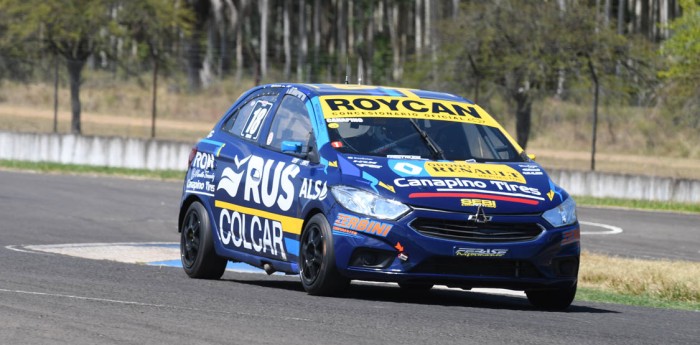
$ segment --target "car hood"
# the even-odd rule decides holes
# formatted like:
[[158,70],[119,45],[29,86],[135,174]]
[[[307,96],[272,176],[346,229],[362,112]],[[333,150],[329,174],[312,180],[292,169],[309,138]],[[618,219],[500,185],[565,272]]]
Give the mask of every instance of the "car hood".
[[558,205],[568,197],[565,191],[553,183],[542,167],[534,162],[490,163],[479,163],[460,161],[436,161],[338,154],[338,166],[343,184],[352,185],[373,191],[387,198],[394,199],[416,208],[426,208],[460,212],[474,212],[478,205],[482,205],[487,213],[500,214],[529,214],[543,212]]

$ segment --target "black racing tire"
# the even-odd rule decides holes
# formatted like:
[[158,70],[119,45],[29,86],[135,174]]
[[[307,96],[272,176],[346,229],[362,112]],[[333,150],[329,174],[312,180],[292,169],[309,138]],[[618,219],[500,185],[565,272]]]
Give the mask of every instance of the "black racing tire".
[[566,310],[571,304],[576,296],[577,285],[575,282],[572,286],[568,287],[551,290],[526,290],[525,292],[530,303],[535,307],[546,310]]
[[430,290],[434,285],[435,284],[423,283],[398,282],[398,284],[400,288],[407,291],[416,292],[426,292]]
[[223,275],[228,260],[218,256],[215,252],[214,248],[212,228],[208,214],[201,202],[195,201],[188,208],[182,223],[180,230],[181,234],[180,249],[182,266],[187,275],[192,278],[207,279],[219,279]]
[[311,295],[326,296],[336,295],[345,290],[349,284],[350,280],[339,273],[336,266],[332,235],[330,226],[324,215],[319,213],[311,217],[304,227],[300,241],[299,265],[301,282],[306,292]]

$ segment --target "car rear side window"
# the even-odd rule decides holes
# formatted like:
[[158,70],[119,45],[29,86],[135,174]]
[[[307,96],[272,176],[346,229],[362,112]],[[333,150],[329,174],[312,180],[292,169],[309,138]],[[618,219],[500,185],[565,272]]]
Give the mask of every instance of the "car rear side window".
[[283,98],[274,118],[265,144],[270,148],[277,151],[281,151],[281,143],[284,141],[293,141],[302,143],[302,145],[308,145],[313,133],[309,115],[305,105],[299,98],[288,95]]
[[231,134],[244,139],[255,141],[258,139],[262,126],[270,111],[277,96],[262,96],[249,101],[235,112],[226,122],[223,129]]

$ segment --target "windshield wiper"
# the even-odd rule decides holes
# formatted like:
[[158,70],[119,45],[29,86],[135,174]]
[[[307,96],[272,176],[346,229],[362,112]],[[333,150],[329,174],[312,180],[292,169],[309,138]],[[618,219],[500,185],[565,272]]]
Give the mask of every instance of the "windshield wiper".
[[437,143],[435,143],[423,129],[421,129],[415,119],[409,117],[409,120],[413,126],[420,135],[423,140],[426,144],[428,148],[432,151],[433,155],[433,159],[445,159],[443,150],[439,147]]

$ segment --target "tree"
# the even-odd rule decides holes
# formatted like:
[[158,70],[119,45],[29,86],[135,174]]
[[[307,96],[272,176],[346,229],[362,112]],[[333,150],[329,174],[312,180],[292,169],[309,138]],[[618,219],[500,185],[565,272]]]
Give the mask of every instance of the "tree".
[[68,72],[70,84],[72,118],[71,123],[71,132],[75,134],[81,134],[81,125],[80,121],[81,111],[80,93],[81,75],[88,58],[104,44],[108,32],[113,28],[114,20],[112,9],[113,2],[106,0],[69,0],[61,1],[23,0],[0,0],[0,7],[4,8],[10,19],[8,25],[8,34],[21,40],[31,38],[39,40],[41,44],[38,48],[47,50],[62,57],[65,61]]
[[176,40],[179,34],[187,31],[191,22],[191,12],[171,0],[141,0],[137,1],[125,1],[119,12],[126,15],[119,16],[120,34],[131,38],[138,43],[141,51],[153,63],[152,78],[152,115],[151,137],[155,137],[155,125],[157,110],[157,80],[160,66],[166,64],[171,57],[168,53],[167,45]]
[[680,0],[684,15],[676,20],[670,26],[673,31],[671,38],[664,43],[662,47],[662,53],[666,56],[669,66],[661,75],[677,83],[685,89],[697,91],[700,80],[700,1],[696,0]]
[[[531,131],[532,103],[556,91],[562,71],[571,76],[594,76],[589,68],[594,65],[596,80],[608,71],[614,71],[616,66],[623,68],[622,72],[641,77],[649,75],[644,69],[648,55],[642,53],[648,46],[636,44],[624,36],[616,34],[612,28],[596,21],[595,9],[580,4],[565,11],[556,2],[503,0],[468,4],[457,18],[442,32],[445,49],[451,57],[459,61],[459,69],[472,72],[461,78],[473,78],[478,85],[482,80],[497,86],[503,95],[514,104],[515,112],[517,141],[524,149],[527,145]],[[454,75],[454,70],[447,70],[443,74]],[[633,78],[620,78],[632,82]]]

